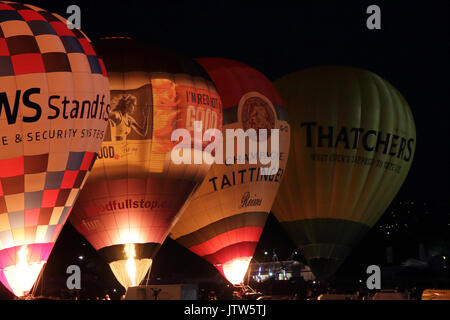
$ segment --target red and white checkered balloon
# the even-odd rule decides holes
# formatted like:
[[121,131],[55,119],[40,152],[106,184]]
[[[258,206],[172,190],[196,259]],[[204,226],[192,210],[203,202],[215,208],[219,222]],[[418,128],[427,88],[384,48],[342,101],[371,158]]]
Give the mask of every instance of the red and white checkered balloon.
[[31,5],[0,1],[0,281],[13,293],[20,296],[30,290],[45,263],[95,160],[95,154],[102,142],[109,111],[109,84],[102,60],[97,57],[89,39],[80,30],[68,28],[66,20],[61,17]]

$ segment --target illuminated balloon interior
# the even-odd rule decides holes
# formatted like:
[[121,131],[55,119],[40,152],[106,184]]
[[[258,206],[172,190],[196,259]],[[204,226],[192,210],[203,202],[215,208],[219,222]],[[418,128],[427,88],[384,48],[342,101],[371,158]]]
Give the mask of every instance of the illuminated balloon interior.
[[34,283],[38,277],[46,261],[36,262],[30,262],[29,259],[30,252],[26,245],[24,245],[18,250],[17,255],[17,264],[5,268],[3,271],[8,282],[14,294],[19,297],[23,296],[28,293],[31,289]]
[[136,251],[135,244],[131,243],[123,245],[123,254],[126,259],[113,261],[109,264],[112,271],[116,278],[122,286],[126,289],[131,286],[135,286],[139,285],[146,275],[150,271],[152,263],[152,259],[144,258],[140,259],[136,257]]
[[246,273],[250,263],[252,257],[243,257],[231,260],[222,265],[224,277],[232,284],[237,285],[243,283],[244,277]]

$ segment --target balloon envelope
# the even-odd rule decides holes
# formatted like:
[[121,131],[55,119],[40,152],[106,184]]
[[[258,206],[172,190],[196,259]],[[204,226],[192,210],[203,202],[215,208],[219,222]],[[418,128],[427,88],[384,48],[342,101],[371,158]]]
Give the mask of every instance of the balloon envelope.
[[215,83],[223,102],[224,110],[224,145],[226,145],[226,131],[233,129],[268,129],[269,134],[272,129],[279,129],[279,140],[267,139],[269,153],[271,149],[271,143],[279,143],[279,150],[271,156],[279,158],[279,168],[270,175],[261,175],[261,169],[268,166],[262,163],[249,148],[251,138],[246,140],[245,160],[243,164],[236,163],[240,155],[235,153],[235,164],[213,164],[206,177],[186,207],[177,223],[171,231],[171,237],[190,250],[208,261],[216,267],[228,281],[234,284],[241,283],[248,268],[266,221],[283,175],[289,149],[289,127],[283,103],[277,91],[266,77],[258,71],[237,61],[215,58],[197,59],[209,74]]
[[95,153],[101,144],[107,123],[109,104],[109,86],[103,62],[96,55],[88,38],[79,29],[69,29],[64,18],[33,6],[0,2],[0,127],[1,145],[0,154],[0,281],[17,296],[22,296],[31,289],[48,257],[95,160]]
[[[203,130],[210,128],[222,129],[222,108],[220,99],[212,82],[202,68],[193,61],[167,50],[132,39],[117,39],[111,38],[98,41],[95,46],[103,54],[108,70],[111,92],[111,110],[108,130],[89,179],[70,220],[75,227],[107,261],[119,282],[126,288],[140,283],[151,266],[152,260],[171,228],[179,210],[193,190],[202,180],[211,165],[205,164],[175,164],[170,157],[175,143],[171,139],[172,132],[177,129],[184,129],[193,137],[194,121],[199,119],[203,124]],[[202,150],[189,145],[183,151],[203,154]]]
[[274,82],[288,108],[292,133],[291,149],[285,176],[273,208],[273,212],[306,257],[314,274],[321,278],[327,278],[335,272],[354,246],[378,220],[397,193],[407,175],[414,156],[416,138],[414,121],[409,106],[401,94],[385,80],[368,71],[343,67],[321,67],[295,72]]

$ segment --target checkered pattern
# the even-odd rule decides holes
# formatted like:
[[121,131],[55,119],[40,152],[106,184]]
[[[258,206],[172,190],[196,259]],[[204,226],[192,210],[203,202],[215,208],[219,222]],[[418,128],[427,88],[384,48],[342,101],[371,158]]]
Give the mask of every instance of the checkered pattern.
[[[16,109],[18,113],[17,122],[13,124],[6,120],[7,111],[0,113],[0,131],[10,143],[0,150],[0,280],[9,290],[13,287],[10,282],[18,279],[7,279],[6,268],[17,264],[18,253],[22,246],[26,245],[27,261],[40,263],[47,260],[53,246],[92,167],[95,157],[95,153],[101,144],[100,139],[70,135],[66,138],[65,134],[68,128],[104,130],[107,122],[99,119],[78,118],[68,120],[64,118],[49,119],[47,115],[51,112],[50,108],[42,108],[42,116],[38,122],[29,123],[19,120],[29,116],[29,110],[22,108]],[[41,88],[41,94],[34,96],[34,101],[43,107],[48,103],[50,95],[63,96],[80,101],[93,101],[96,97],[104,95],[109,104],[109,88],[107,74],[102,60],[97,57],[89,39],[79,29],[69,29],[64,18],[33,6],[0,0],[0,90],[4,99],[16,95],[18,90],[24,92],[30,88],[37,87]],[[29,132],[42,133],[42,129],[51,129],[64,132],[64,138],[50,141],[43,141],[37,137],[33,141],[16,139],[17,134]]]
[[68,152],[64,171],[47,171],[51,156],[47,154],[20,157],[12,159],[0,160],[0,249],[34,243],[44,243],[55,242],[57,237],[65,222],[80,191],[86,180],[95,160],[96,154],[92,152]]
[[83,72],[89,69],[92,74],[102,74],[106,77],[106,70],[102,60],[97,57],[90,41],[79,29],[68,29],[64,18],[33,6],[10,2],[0,1],[0,76],[8,76],[35,73],[62,72]]
[[[17,152],[10,159],[0,159],[0,250],[26,244],[55,242],[58,235],[86,178],[95,158],[94,152],[57,152],[53,150],[49,153],[38,151],[32,155],[28,152],[19,157]],[[89,39],[78,29],[69,29],[64,18],[33,6],[0,0],[0,78],[2,85],[39,82],[45,74],[56,83],[67,78],[54,75],[62,72],[73,77],[74,82],[78,79],[90,79],[97,86],[106,88],[103,84],[108,82],[103,62],[97,57]],[[74,96],[87,97],[86,92],[78,92],[76,88],[65,88],[64,82],[61,90],[73,91]],[[89,151],[97,148],[93,145]],[[8,153],[1,156],[8,157]]]

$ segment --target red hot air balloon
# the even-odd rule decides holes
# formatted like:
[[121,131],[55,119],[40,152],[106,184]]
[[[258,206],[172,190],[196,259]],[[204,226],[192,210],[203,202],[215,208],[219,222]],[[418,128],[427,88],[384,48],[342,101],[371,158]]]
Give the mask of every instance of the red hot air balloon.
[[56,240],[88,175],[95,158],[95,153],[101,144],[107,123],[109,107],[109,85],[102,59],[98,58],[88,38],[79,29],[69,29],[65,20],[59,16],[33,6],[0,1],[0,195],[0,281],[17,296],[25,295],[32,287],[48,258]]
[[261,168],[267,167],[259,162],[251,164],[249,160],[255,155],[247,149],[245,164],[214,164],[182,214],[177,223],[171,231],[171,237],[190,250],[213,264],[227,280],[234,284],[238,284],[242,282],[262,232],[282,178],[289,151],[290,131],[283,103],[277,91],[266,77],[258,71],[237,61],[215,58],[197,59],[212,78],[223,101],[224,115],[224,133],[229,129],[269,129],[279,129],[279,154],[273,154],[280,159],[278,171],[271,175],[261,175]]

